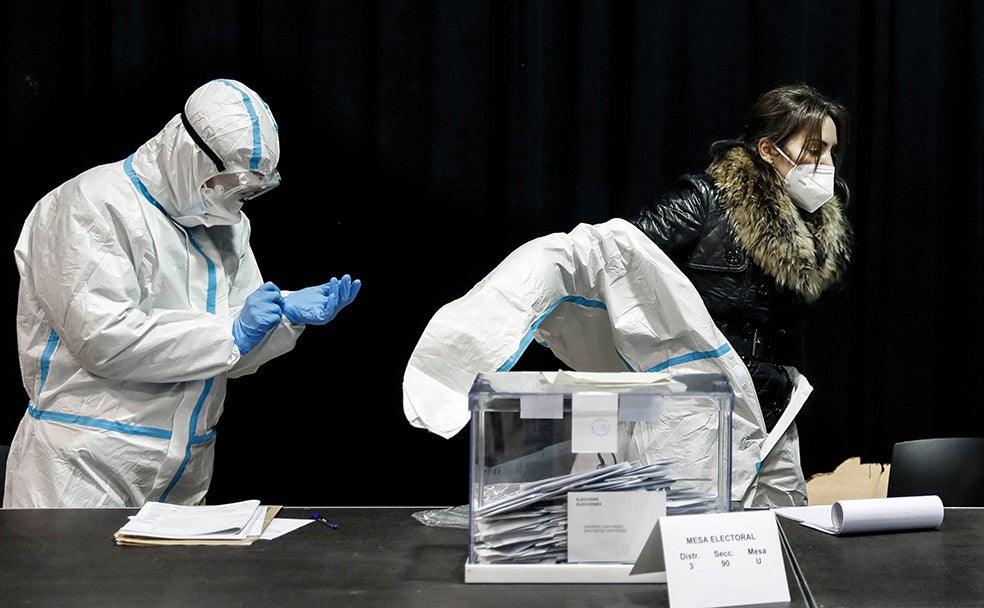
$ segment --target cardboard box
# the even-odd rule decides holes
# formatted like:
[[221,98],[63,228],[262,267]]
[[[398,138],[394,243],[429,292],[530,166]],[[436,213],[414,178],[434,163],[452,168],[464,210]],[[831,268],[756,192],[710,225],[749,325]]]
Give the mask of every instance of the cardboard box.
[[887,498],[887,487],[891,465],[878,463],[868,464],[860,464],[860,457],[854,457],[846,460],[832,472],[813,475],[807,482],[808,504],[813,505],[830,505],[839,500],[867,498]]

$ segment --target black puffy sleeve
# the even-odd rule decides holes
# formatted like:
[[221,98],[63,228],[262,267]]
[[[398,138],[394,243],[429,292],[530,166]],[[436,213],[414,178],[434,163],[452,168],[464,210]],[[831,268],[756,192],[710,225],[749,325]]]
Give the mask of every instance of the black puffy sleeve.
[[682,176],[671,190],[664,193],[654,202],[640,209],[635,216],[626,218],[643,232],[667,253],[673,253],[692,245],[702,234],[709,210],[713,187],[712,179],[706,174],[692,174]]

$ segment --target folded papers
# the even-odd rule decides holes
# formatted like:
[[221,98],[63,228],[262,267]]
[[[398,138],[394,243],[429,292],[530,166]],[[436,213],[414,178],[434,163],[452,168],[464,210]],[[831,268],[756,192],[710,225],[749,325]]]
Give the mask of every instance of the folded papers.
[[281,507],[277,506],[262,506],[257,499],[227,504],[203,506],[187,506],[156,502],[148,502],[113,535],[118,545],[222,545],[237,544],[248,545],[259,538]]
[[783,508],[775,509],[776,514],[799,522],[803,525],[834,535],[862,534],[908,530],[937,529],[942,525],[944,513],[943,503],[937,495],[842,500],[829,505]]
[[530,563],[563,563],[568,561],[568,492],[647,491],[672,490],[666,498],[666,513],[672,515],[706,511],[717,499],[689,486],[692,479],[673,476],[673,460],[664,460],[646,465],[636,461],[627,461],[583,472],[524,483],[491,484],[484,488],[483,505],[473,507],[472,515],[474,524],[473,549],[483,563],[525,564]]

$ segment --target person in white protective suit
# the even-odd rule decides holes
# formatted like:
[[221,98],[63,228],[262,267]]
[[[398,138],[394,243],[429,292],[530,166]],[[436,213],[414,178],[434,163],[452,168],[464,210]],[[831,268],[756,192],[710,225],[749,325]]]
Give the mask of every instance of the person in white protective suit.
[[126,159],[87,170],[43,196],[27,217],[14,252],[20,276],[17,327],[20,368],[30,403],[11,444],[5,480],[4,507],[139,507],[150,500],[189,505],[203,504],[212,476],[215,427],[223,408],[227,379],[254,372],[261,364],[292,349],[305,326],[326,324],[357,296],[362,283],[347,275],[291,293],[263,280],[250,246],[250,224],[241,206],[278,185],[279,136],[272,112],[259,96],[241,82],[221,78],[198,87],[164,128]]
[[[749,372],[705,308],[698,292],[679,268],[644,233],[624,219],[615,219],[596,225],[581,224],[569,233],[556,233],[537,238],[520,246],[463,296],[442,306],[428,322],[408,361],[403,380],[404,415],[411,424],[449,439],[469,423],[468,394],[477,373],[511,370],[534,340],[548,349],[573,370],[581,372],[644,372],[660,374],[718,373],[727,376],[735,397],[732,425],[732,500],[749,507],[790,506],[806,493],[800,465],[797,437],[784,434],[768,435]],[[632,438],[634,449],[647,464],[670,445],[642,435]],[[675,456],[700,459],[703,443],[694,437],[670,438]],[[804,398],[811,388],[805,378],[795,377]]]

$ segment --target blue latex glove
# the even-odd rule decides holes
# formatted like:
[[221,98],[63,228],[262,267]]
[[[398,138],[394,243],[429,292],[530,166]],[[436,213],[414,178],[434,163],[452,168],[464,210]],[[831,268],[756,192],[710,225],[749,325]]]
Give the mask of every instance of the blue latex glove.
[[302,289],[288,294],[284,299],[283,313],[293,324],[322,325],[332,320],[340,310],[353,301],[360,290],[361,280],[352,280],[349,274],[345,274],[341,279],[333,278],[327,283]]
[[284,300],[278,287],[273,282],[267,282],[247,297],[239,316],[234,322],[232,329],[234,340],[241,354],[245,354],[254,347],[264,338],[266,334],[280,322]]

